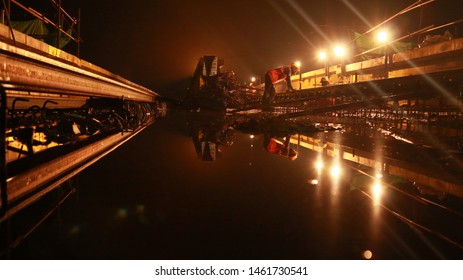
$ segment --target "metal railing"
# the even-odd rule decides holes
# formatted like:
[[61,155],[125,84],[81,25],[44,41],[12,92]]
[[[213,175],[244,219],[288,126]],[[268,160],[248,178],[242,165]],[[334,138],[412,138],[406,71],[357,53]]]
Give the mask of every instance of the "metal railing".
[[[15,5],[32,16],[53,27],[57,31],[56,36],[56,43],[55,47],[60,49],[60,44],[61,36],[65,36],[77,44],[77,56],[80,57],[80,44],[81,40],[80,35],[80,9],[78,12],[78,17],[76,18],[71,16],[68,12],[64,10],[61,4],[61,0],[50,0],[51,4],[56,8],[58,14],[57,17],[56,22],[50,19],[43,14],[36,10],[31,7],[28,7],[16,0],[3,0],[3,9],[5,13],[9,27],[11,28],[11,4]],[[74,30],[74,26],[78,27],[77,28],[75,37],[67,31],[62,28],[67,24]],[[13,38],[14,41],[14,35]]]

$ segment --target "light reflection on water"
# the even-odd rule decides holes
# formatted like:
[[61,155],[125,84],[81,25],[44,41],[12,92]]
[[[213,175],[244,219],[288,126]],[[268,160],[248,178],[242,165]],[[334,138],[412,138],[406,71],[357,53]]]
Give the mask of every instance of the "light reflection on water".
[[[319,131],[307,122],[255,122],[246,117],[236,119],[220,114],[202,114],[176,113],[161,119],[129,142],[98,162],[80,175],[79,195],[60,209],[61,226],[51,223],[39,228],[36,233],[13,253],[13,258],[61,258],[184,259],[369,259],[462,258],[463,249],[415,226],[411,226],[385,209],[391,209],[410,219],[427,227],[437,229],[456,242],[462,241],[458,234],[462,229],[461,219],[443,210],[437,210],[426,204],[396,192],[383,183],[398,186],[414,194],[411,183],[395,177],[376,177],[374,170],[364,169],[361,165],[342,160],[340,151],[334,151],[334,158],[323,152],[316,152],[293,143],[287,144],[299,154],[295,160],[290,160],[285,150],[278,146],[289,135],[299,133],[342,144],[355,140],[358,145],[378,152],[382,149],[369,134],[370,128],[352,126],[345,132],[323,129]],[[269,135],[280,140],[270,153],[266,148]],[[64,235],[57,228],[64,228],[73,234]],[[426,235],[426,243],[418,237]]]

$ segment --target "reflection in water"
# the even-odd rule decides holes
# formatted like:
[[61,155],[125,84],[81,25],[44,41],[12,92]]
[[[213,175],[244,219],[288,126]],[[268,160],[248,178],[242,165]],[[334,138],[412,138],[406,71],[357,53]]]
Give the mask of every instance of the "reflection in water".
[[[341,211],[344,207],[346,191],[359,191],[370,199],[373,207],[367,214],[371,217],[369,222],[370,234],[368,238],[375,244],[381,233],[378,228],[383,227],[384,209],[404,222],[418,226],[429,233],[439,236],[462,249],[463,245],[451,238],[445,237],[436,231],[413,220],[416,213],[416,209],[411,212],[407,209],[398,209],[404,212],[399,213],[392,207],[397,199],[395,192],[415,200],[417,199],[414,189],[421,189],[414,187],[415,182],[409,182],[407,178],[401,178],[389,175],[386,179],[383,174],[388,174],[391,167],[385,163],[385,157],[397,156],[401,160],[405,155],[404,145],[414,145],[412,141],[408,140],[396,132],[381,127],[377,128],[370,123],[366,126],[347,124],[341,125],[330,122],[323,122],[319,120],[315,123],[308,120],[288,120],[280,119],[264,114],[258,115],[224,115],[219,118],[216,117],[205,122],[194,122],[196,126],[207,135],[215,135],[213,142],[216,146],[232,146],[234,136],[237,131],[248,134],[254,148],[255,135],[263,135],[262,147],[264,151],[294,160],[298,158],[299,144],[289,141],[298,135],[311,136],[319,139],[316,150],[321,151],[316,154],[313,165],[318,177],[307,180],[309,184],[315,187],[318,199],[322,199],[323,189],[328,190],[328,204],[325,205],[330,213],[330,219],[323,221],[329,226],[333,238],[339,238],[342,230],[340,226]],[[362,166],[359,159],[357,167],[345,161],[344,149],[346,144],[354,148],[353,156],[361,151],[371,153],[370,161],[375,163]],[[371,248],[365,248],[362,258],[369,259],[373,257]],[[408,185],[404,190],[393,186],[398,182]],[[217,157],[207,157],[208,160],[215,159]],[[340,129],[346,125],[347,129]],[[193,139],[196,147],[197,141]],[[336,133],[326,134],[331,131]],[[191,126],[191,117],[189,121]]]
[[[461,201],[463,182],[461,175],[461,170],[463,159],[463,150],[461,149],[462,135],[455,137],[446,137],[449,132],[454,136],[454,129],[439,129],[440,134],[430,133],[437,130],[421,127],[419,133],[425,135],[425,139],[421,136],[408,131],[402,131],[386,124],[378,123],[374,124],[367,122],[366,125],[357,122],[353,125],[347,121],[344,125],[343,140],[338,139],[341,134],[332,134],[329,140],[333,146],[331,151],[332,161],[337,162],[340,156],[339,148],[346,150],[351,149],[351,156],[355,158],[358,165],[344,161],[343,166],[355,171],[350,175],[349,183],[351,190],[358,190],[372,201],[373,208],[371,212],[370,231],[370,238],[375,244],[382,233],[379,229],[384,223],[384,210],[415,229],[419,227],[420,237],[426,240],[428,246],[441,258],[443,257],[439,249],[429,242],[429,238],[423,238],[422,233],[426,232],[463,250],[463,246],[460,236],[454,234],[454,229],[449,231],[441,227],[445,222],[436,224],[430,223],[431,219],[425,218],[419,211],[417,206],[413,202],[411,208],[400,204],[407,199],[418,201],[425,204],[430,204],[442,210],[443,218],[447,221],[454,219],[460,223],[463,216],[460,203],[446,204],[452,199],[444,201],[446,191],[451,191],[457,201]],[[333,196],[338,195],[337,182],[340,169],[335,166],[330,169],[332,179]],[[320,154],[315,165],[320,177],[321,169],[327,164],[322,162]],[[415,164],[419,167],[413,171],[407,171],[407,165]],[[371,250],[365,250],[364,258],[368,259],[373,256]],[[397,164],[401,164],[402,172],[392,171]],[[443,190],[442,186],[448,183],[444,180],[450,180],[452,186]],[[429,172],[438,177],[428,179]],[[420,157],[426,156],[426,161],[421,161]],[[427,188],[420,183],[428,183]],[[335,206],[333,197],[331,206]],[[414,258],[418,256],[410,251]],[[323,155],[327,147],[323,147]],[[431,201],[435,199],[439,202]]]
[[[174,112],[149,127],[142,133],[80,174],[79,196],[62,206],[60,217],[54,215],[49,223],[43,226],[12,253],[12,258],[87,259],[362,259],[430,259],[444,258],[460,259],[463,254],[461,233],[463,229],[462,199],[449,195],[441,201],[437,197],[420,195],[411,181],[390,174],[387,168],[366,165],[366,151],[370,151],[370,160],[375,160],[376,151],[381,149],[388,155],[379,158],[402,157],[391,148],[399,147],[401,152],[408,150],[400,144],[391,144],[386,135],[367,125],[342,123],[343,130],[335,122],[316,120],[282,120],[269,115],[229,115],[225,113],[193,112]],[[281,142],[284,147],[293,149],[297,154],[297,160],[288,160],[285,154],[276,156],[265,151],[266,135]],[[381,148],[375,137],[385,137]],[[306,143],[309,136],[317,141]],[[332,149],[332,143],[338,144],[340,148]],[[57,220],[61,221],[59,231],[56,225]],[[285,143],[289,135],[292,141]],[[352,161],[353,154],[359,157]]]
[[291,135],[288,135],[284,137],[284,141],[282,141],[272,136],[272,133],[268,132],[269,133],[265,133],[264,137],[263,146],[264,150],[272,154],[283,156],[291,160],[295,160],[297,157],[297,151],[290,147],[290,139]]
[[201,114],[196,114],[198,115],[189,120],[190,131],[192,139],[198,158],[204,161],[213,161],[220,157],[222,152],[220,148],[221,145],[230,146],[233,144],[233,139],[234,129],[226,116],[221,116],[221,118],[213,119],[207,117],[202,117]]
[[374,197],[375,204],[379,204],[378,203],[380,200],[382,192],[382,185],[380,180],[378,179],[376,179],[372,187],[373,199]]
[[[298,152],[291,145],[290,141],[292,135],[302,133],[306,135],[310,135],[322,132],[339,130],[339,127],[314,125],[313,123],[288,121],[283,119],[268,117],[262,115],[249,117],[245,115],[231,115],[215,112],[194,112],[188,116],[187,123],[190,129],[190,133],[198,158],[204,161],[213,161],[221,157],[221,146],[231,146],[233,143],[234,135],[237,130],[242,132],[248,134],[251,139],[255,139],[255,135],[262,134],[263,138],[262,146],[264,150],[271,154],[278,155],[293,160],[297,159]],[[250,147],[253,147],[253,142]]]

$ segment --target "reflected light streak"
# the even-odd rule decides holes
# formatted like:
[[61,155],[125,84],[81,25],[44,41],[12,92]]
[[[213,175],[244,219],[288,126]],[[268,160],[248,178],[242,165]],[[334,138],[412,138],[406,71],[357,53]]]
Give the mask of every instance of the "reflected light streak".
[[339,164],[336,164],[332,166],[330,172],[331,176],[335,178],[339,178],[341,174],[341,168]]
[[315,164],[315,167],[318,172],[321,172],[324,166],[324,164],[322,160],[320,159],[318,159]]
[[374,183],[373,188],[373,195],[375,199],[379,199],[381,195],[382,191],[382,186],[380,181],[378,179],[378,181]]
[[[383,192],[383,187],[380,179],[375,179],[375,181],[372,186],[372,196],[373,204],[377,210],[379,207],[381,203],[381,199]],[[374,215],[377,216],[378,212],[376,210]]]
[[339,196],[338,195],[341,187],[340,180],[342,172],[341,167],[339,163],[333,163],[333,164],[330,169],[331,181],[331,194],[333,198],[331,202],[331,206],[337,207],[338,203],[338,200],[334,198]]
[[379,128],[378,130],[383,134],[387,136],[393,137],[394,138],[400,141],[402,141],[410,144],[414,144],[414,142],[405,138],[402,137],[396,134],[391,131],[385,129]]

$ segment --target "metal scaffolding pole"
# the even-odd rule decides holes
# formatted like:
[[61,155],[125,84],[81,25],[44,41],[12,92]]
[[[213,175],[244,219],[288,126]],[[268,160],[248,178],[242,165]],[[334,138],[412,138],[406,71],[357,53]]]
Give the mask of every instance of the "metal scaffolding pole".
[[1,187],[0,191],[1,195],[1,199],[0,218],[6,213],[8,205],[7,184],[7,176],[6,153],[6,123],[7,111],[6,96],[6,92],[4,88],[0,84],[0,134],[1,132],[0,139],[1,146],[0,153],[1,168],[0,173],[0,183]]

